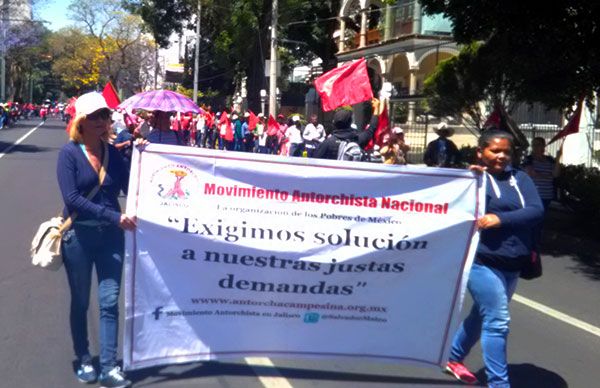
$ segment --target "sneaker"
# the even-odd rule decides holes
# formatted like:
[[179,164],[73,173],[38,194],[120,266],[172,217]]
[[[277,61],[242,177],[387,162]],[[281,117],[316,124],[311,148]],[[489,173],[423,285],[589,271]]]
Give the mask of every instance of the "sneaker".
[[77,378],[79,382],[88,384],[95,383],[97,379],[97,374],[95,369],[90,360],[83,360],[79,366],[76,372]]
[[131,381],[127,380],[124,374],[117,365],[105,375],[104,373],[100,375],[99,384],[100,382],[100,388],[123,388],[131,386]]
[[474,374],[469,371],[465,365],[459,362],[455,362],[449,361],[446,366],[445,371],[446,372],[453,375],[458,380],[467,384],[477,384],[478,380]]

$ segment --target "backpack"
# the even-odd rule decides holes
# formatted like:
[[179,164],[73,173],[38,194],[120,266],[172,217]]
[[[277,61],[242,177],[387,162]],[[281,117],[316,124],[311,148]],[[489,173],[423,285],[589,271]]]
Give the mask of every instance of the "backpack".
[[356,142],[340,141],[339,144],[337,156],[337,160],[356,161],[367,161],[367,156],[365,152]]
[[380,154],[376,152],[370,152],[366,151],[359,146],[357,142],[350,142],[342,140],[337,141],[339,144],[337,156],[337,160],[356,161],[368,162],[375,163],[382,163],[382,159]]

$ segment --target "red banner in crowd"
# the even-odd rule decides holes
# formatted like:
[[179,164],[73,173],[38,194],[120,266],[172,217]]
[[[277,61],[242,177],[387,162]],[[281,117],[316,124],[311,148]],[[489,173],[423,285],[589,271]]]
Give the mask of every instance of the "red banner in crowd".
[[249,114],[248,123],[248,127],[250,131],[254,130],[256,128],[257,124],[259,121],[257,116],[250,110],[248,110]]
[[580,120],[583,104],[583,98],[578,101],[577,108],[563,129],[552,138],[548,144],[550,144],[558,139],[563,138],[571,134],[578,133],[579,129]]
[[373,98],[373,94],[368,75],[365,58],[359,60],[334,69],[322,75],[315,80],[315,87],[321,98],[324,111],[330,111],[335,109],[340,106],[356,104]]
[[233,131],[231,127],[231,122],[228,115],[226,111],[223,111],[223,112],[220,119],[219,120],[219,135],[228,141],[233,141],[234,137],[233,135]]
[[365,148],[367,150],[372,149],[376,143],[380,147],[382,147],[384,142],[384,135],[391,133],[390,126],[389,117],[387,109],[387,105],[385,105],[383,110],[379,117],[378,125],[373,137]]
[[278,123],[272,115],[269,115],[267,133],[268,136],[276,136],[279,131],[279,125]]
[[116,90],[113,85],[109,80],[105,86],[102,93],[103,97],[104,97],[109,108],[114,109],[119,105],[121,101],[120,100]]

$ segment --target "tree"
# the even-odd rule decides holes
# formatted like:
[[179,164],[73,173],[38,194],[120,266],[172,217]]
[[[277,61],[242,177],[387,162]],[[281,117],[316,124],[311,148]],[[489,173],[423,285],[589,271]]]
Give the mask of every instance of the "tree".
[[66,28],[58,31],[49,37],[49,46],[51,55],[53,58],[52,72],[60,76],[66,90],[70,92],[69,94],[75,94],[82,90],[95,88],[100,82],[100,63],[103,61],[102,50],[98,45],[95,39],[75,28]]
[[582,95],[590,97],[600,88],[600,50],[597,43],[600,39],[600,3],[575,0],[535,3],[513,0],[499,2],[491,0],[474,1],[460,0],[421,0],[425,12],[431,14],[441,13],[452,22],[454,37],[459,44],[470,44],[476,41],[481,42],[481,47],[474,55],[487,67],[486,72],[489,77],[501,77],[505,93],[522,102],[541,102],[549,108],[570,109]]
[[11,26],[8,30],[6,34],[5,44],[6,50],[7,87],[9,100],[18,99],[29,99],[29,94],[30,82],[34,73],[38,70],[41,60],[43,43],[48,31],[42,24],[33,22],[23,22]]
[[87,35],[95,41],[95,50],[92,62],[98,66],[100,74],[97,80],[104,82],[110,80],[120,90],[124,90],[126,95],[141,89],[147,81],[147,72],[153,57],[154,49],[152,42],[145,38],[142,29],[143,25],[141,17],[126,12],[118,0],[79,0],[68,6],[71,16]]
[[517,100],[511,93],[514,89],[503,72],[494,71],[494,64],[487,61],[488,56],[480,52],[484,49],[480,43],[473,43],[464,47],[458,55],[440,63],[435,70],[425,81],[424,90],[431,112],[438,117],[460,115],[464,118],[467,125],[481,131],[486,117],[484,106],[493,107],[498,105],[511,108]]
[[[206,91],[217,90],[222,92],[222,97],[233,92],[235,85],[240,83],[242,78],[247,77],[248,102],[251,109],[258,110],[260,105],[259,89],[267,89],[264,64],[268,55],[269,47],[272,1],[268,0],[236,0],[228,2],[219,2],[211,0],[202,0],[203,11],[202,18],[202,42],[211,42],[211,45],[201,44],[200,63],[202,64],[200,72],[201,88]],[[340,6],[340,0],[332,1],[314,2],[303,0],[280,0],[279,31],[280,58],[286,60],[282,69],[289,70],[294,63],[301,62],[305,63],[317,56],[321,57],[328,68],[335,66],[335,55],[336,49],[332,36],[337,24],[336,19],[324,20],[336,16]],[[174,32],[180,33],[184,27],[194,27],[195,19],[191,17],[196,12],[197,0],[178,1],[174,0],[151,1],[147,0],[127,0],[127,6],[142,16],[149,30],[161,45],[167,44],[169,35]],[[184,87],[191,87],[193,55],[187,55],[186,60],[187,76],[184,80]],[[302,44],[289,41],[302,41]],[[181,22],[185,19],[191,23]]]

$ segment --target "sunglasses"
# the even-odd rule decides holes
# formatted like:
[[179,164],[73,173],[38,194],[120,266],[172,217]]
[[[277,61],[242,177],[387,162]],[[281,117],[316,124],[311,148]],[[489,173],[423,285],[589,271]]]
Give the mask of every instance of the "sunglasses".
[[109,120],[112,116],[111,111],[107,109],[103,109],[96,111],[86,116],[87,119],[92,121],[101,120],[105,120],[103,121]]

